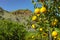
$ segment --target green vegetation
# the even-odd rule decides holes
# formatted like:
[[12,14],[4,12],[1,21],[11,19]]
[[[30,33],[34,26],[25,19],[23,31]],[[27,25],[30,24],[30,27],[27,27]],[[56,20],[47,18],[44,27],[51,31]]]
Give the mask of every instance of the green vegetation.
[[[34,6],[34,12],[33,13],[29,10],[27,9],[23,10],[25,9],[21,10],[23,9],[19,10],[18,10],[10,12],[3,10],[0,8],[1,9],[0,12],[0,40],[60,40],[60,0],[38,0],[36,1],[32,0],[32,2]],[[41,7],[38,6],[41,4]],[[57,6],[57,4],[58,4],[58,5]]]
[[6,20],[0,20],[0,40],[24,40],[24,38],[26,31],[25,26],[23,24],[19,24],[19,23]]
[[[40,32],[36,31],[29,31],[29,33],[27,29],[26,31],[25,25],[22,24],[17,22],[13,22],[8,20],[0,20],[0,40],[41,40],[41,34]],[[56,29],[56,32],[57,30],[60,35],[60,32],[58,28],[54,28]],[[46,39],[46,35],[45,38],[44,35],[42,36],[44,39],[42,40]],[[47,37],[47,39],[48,39],[48,38]]]

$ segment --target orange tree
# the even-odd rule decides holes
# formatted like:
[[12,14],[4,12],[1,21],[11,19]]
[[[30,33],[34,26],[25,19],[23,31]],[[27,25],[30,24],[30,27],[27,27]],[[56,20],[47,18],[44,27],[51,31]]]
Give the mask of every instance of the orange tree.
[[[40,33],[40,40],[60,40],[59,37],[60,37],[59,33],[60,35],[60,29],[59,31],[60,25],[60,18],[59,20],[60,16],[60,2],[59,4],[60,0],[34,0],[36,1],[32,0],[32,2],[34,5],[34,11],[32,17],[32,23],[31,27],[35,30]],[[33,37],[34,37],[34,36],[33,35]]]

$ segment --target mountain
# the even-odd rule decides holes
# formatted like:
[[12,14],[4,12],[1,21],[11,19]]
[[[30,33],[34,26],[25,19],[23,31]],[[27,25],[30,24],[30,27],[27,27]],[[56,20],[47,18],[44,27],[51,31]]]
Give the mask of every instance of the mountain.
[[32,13],[32,11],[27,9],[25,10],[21,10],[23,9],[19,10],[21,9],[11,12],[9,12],[0,7],[0,19],[2,20],[6,19],[7,20],[14,21],[27,24],[27,20],[28,20]]

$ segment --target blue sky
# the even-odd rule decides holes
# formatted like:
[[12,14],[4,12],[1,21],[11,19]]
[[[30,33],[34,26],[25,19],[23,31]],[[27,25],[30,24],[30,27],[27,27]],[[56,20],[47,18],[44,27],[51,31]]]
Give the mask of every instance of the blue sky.
[[6,10],[8,11],[12,11],[20,9],[28,9],[32,11],[34,10],[33,5],[31,1],[32,0],[0,0],[0,7],[1,7]]

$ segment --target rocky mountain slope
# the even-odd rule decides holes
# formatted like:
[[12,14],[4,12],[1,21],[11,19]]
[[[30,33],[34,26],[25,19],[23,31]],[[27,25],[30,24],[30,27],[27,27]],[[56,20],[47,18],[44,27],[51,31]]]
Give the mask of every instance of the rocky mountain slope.
[[25,10],[18,10],[11,12],[9,12],[5,10],[0,7],[0,19],[3,19],[1,20],[5,19],[18,22],[27,24],[27,20],[28,20],[32,13],[33,12],[27,9]]

